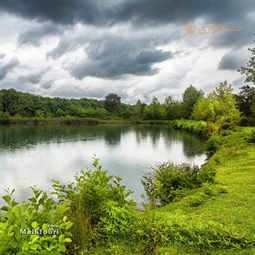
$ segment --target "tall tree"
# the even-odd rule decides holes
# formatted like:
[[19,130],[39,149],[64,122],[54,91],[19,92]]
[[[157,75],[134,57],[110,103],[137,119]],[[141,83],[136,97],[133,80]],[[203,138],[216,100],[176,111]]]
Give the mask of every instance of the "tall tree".
[[240,88],[240,92],[238,96],[238,102],[240,110],[244,115],[248,117],[249,116],[252,114],[252,107],[255,102],[255,87],[252,87],[247,85]]
[[193,110],[193,108],[196,103],[201,96],[203,96],[203,92],[202,90],[198,90],[192,85],[191,85],[184,91],[183,96],[183,102],[184,112],[185,118],[189,118],[190,117]]
[[121,107],[121,96],[120,98],[117,94],[111,93],[106,96],[104,104],[106,109],[110,112],[119,112]]
[[241,73],[245,76],[245,80],[247,83],[251,83],[251,84],[255,85],[255,46],[254,48],[248,49],[251,53],[251,56],[248,62],[244,68],[243,66],[240,70]]

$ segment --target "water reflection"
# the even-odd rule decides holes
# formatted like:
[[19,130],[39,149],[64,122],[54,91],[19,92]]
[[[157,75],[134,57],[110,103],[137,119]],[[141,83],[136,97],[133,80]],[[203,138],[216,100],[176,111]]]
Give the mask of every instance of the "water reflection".
[[184,162],[198,165],[204,162],[206,157],[204,153],[204,142],[189,134],[173,130],[165,126],[91,126],[81,127],[77,126],[73,127],[69,126],[49,127],[30,127],[14,126],[10,127],[0,127],[0,191],[8,187],[17,189],[17,197],[21,199],[27,196],[27,186],[36,185],[49,191],[52,178],[66,182],[73,179],[74,175],[86,166],[91,165],[91,159],[95,155],[100,158],[104,167],[109,170],[110,174],[121,176],[128,187],[135,191],[135,198],[140,202],[140,196],[143,191],[140,181],[143,175],[150,170],[152,166],[160,162],[169,161],[176,163],[182,163]]

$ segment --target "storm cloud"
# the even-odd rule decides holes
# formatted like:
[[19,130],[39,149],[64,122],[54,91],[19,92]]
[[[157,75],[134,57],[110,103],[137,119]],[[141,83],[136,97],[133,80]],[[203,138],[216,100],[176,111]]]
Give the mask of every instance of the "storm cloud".
[[5,79],[9,72],[10,72],[16,67],[19,65],[19,62],[17,58],[13,58],[8,61],[6,62],[0,62],[0,80],[1,80]]
[[164,52],[161,50],[150,47],[141,41],[133,41],[125,40],[122,38],[115,38],[111,37],[99,41],[95,41],[89,45],[86,49],[87,58],[71,66],[70,69],[72,75],[78,79],[82,79],[87,76],[91,76],[105,78],[118,78],[124,75],[132,74],[135,75],[152,75],[156,73],[157,69],[152,67],[153,64],[161,62],[173,57],[173,55],[169,52]]
[[29,19],[48,20],[59,23],[66,24],[73,24],[78,22],[82,22],[88,24],[101,25],[125,22],[130,21],[135,22],[146,23],[179,22],[191,20],[199,16],[207,17],[214,21],[233,20],[240,17],[254,6],[254,0],[241,1],[237,0],[227,0],[223,1],[211,0],[195,0],[191,1],[181,0],[176,1],[172,0],[123,0],[108,0],[103,2],[99,0],[38,0],[15,0],[11,1],[7,0],[2,0],[0,4],[1,11],[6,11]]
[[25,45],[29,44],[30,45],[39,46],[41,42],[42,39],[49,36],[50,35],[56,35],[60,34],[63,30],[63,27],[56,25],[52,23],[46,22],[48,23],[43,23],[39,25],[35,26],[31,28],[19,35],[18,41],[19,45]]

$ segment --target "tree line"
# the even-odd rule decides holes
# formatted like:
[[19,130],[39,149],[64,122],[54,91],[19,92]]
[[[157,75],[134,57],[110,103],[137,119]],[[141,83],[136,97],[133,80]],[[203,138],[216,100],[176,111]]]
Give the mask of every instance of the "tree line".
[[110,94],[106,96],[105,100],[99,100],[83,98],[84,99],[73,99],[53,98],[43,97],[17,91],[13,89],[3,90],[0,91],[0,117],[35,117],[40,118],[63,117],[71,116],[84,118],[82,117],[106,118],[117,117],[147,120],[165,120],[182,119],[180,118],[203,120],[214,122],[226,122],[235,123],[241,120],[244,123],[254,123],[255,117],[255,88],[247,85],[242,87],[239,94],[234,93],[231,87],[226,81],[219,84],[214,91],[205,96],[203,91],[196,89],[192,84],[185,90],[182,96],[182,100],[174,100],[171,96],[167,96],[162,104],[157,97],[153,97],[151,103],[147,104],[138,100],[136,104],[132,105],[125,104],[121,102],[121,98],[115,94]]

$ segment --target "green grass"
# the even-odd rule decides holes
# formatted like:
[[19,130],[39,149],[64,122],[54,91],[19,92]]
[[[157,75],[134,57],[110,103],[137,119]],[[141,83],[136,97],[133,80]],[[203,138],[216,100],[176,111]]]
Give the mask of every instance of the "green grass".
[[[229,135],[223,138],[223,144],[212,158],[207,163],[216,166],[216,183],[210,187],[214,194],[206,194],[203,187],[197,190],[193,191],[187,196],[178,202],[172,203],[162,208],[155,210],[157,217],[167,220],[175,215],[183,216],[187,222],[195,228],[201,228],[216,224],[220,224],[228,232],[240,238],[251,241],[251,246],[254,246],[255,236],[255,145],[247,142],[249,136],[254,129],[250,128],[238,128]],[[255,254],[255,250],[238,250],[210,251],[206,250],[202,251],[190,251],[185,253],[185,247],[181,246],[181,248],[170,248],[162,250],[162,254],[237,254]]]

